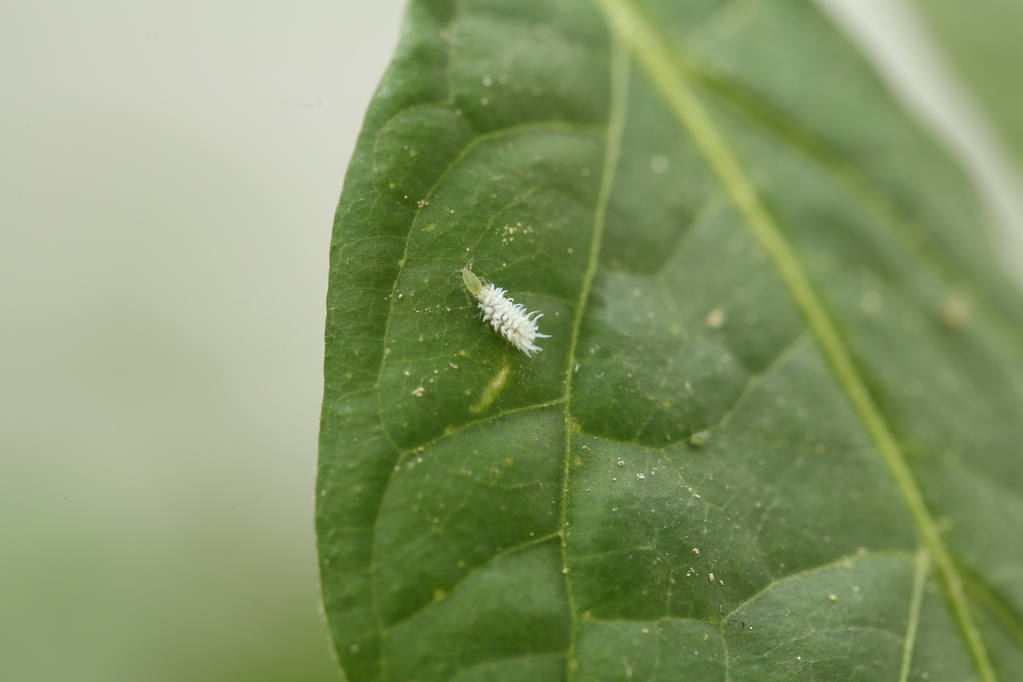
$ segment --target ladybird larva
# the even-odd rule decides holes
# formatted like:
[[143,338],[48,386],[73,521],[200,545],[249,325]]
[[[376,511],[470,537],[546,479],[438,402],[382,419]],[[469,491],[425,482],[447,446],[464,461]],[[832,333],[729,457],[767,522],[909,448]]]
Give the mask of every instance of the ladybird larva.
[[483,318],[492,325],[494,329],[507,339],[510,343],[530,357],[533,353],[543,350],[533,342],[538,338],[550,338],[538,331],[536,320],[543,316],[541,312],[528,312],[522,304],[516,304],[512,298],[506,296],[506,290],[485,282],[472,272],[471,263],[454,274],[460,274],[467,290],[477,299]]

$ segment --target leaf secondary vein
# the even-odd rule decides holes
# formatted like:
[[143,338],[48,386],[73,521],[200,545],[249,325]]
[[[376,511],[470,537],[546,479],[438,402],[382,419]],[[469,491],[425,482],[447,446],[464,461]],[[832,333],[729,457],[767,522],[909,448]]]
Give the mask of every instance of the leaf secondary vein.
[[696,97],[661,36],[626,0],[593,0],[603,11],[612,30],[629,46],[672,112],[689,135],[772,260],[829,362],[838,382],[869,433],[908,507],[921,540],[933,559],[948,603],[982,682],[995,682],[996,677],[985,646],[967,603],[960,578],[892,431],[872,398],[835,326],[795,252],[760,200],[756,189],[709,115]]
[[745,602],[741,603],[721,618],[722,623],[727,622],[735,617],[737,612],[770,591],[784,584],[828,571],[839,569],[846,570],[848,565],[852,563],[880,559],[898,559],[908,562],[913,559],[913,555],[907,552],[898,550],[883,550],[868,553],[864,555],[859,553],[843,555],[828,563],[810,567],[773,579],[748,597]]
[[899,682],[908,682],[912,663],[912,657],[917,635],[925,582],[930,569],[930,558],[927,552],[922,549],[916,555],[913,589],[911,597],[906,634],[904,640],[902,665]]
[[573,680],[575,667],[576,612],[569,569],[567,540],[568,530],[568,505],[573,429],[571,417],[571,395],[576,353],[583,316],[596,274],[609,201],[619,157],[627,110],[630,63],[630,53],[626,39],[611,31],[610,84],[610,106],[605,145],[605,154],[599,191],[593,217],[593,226],[587,262],[573,319],[565,372],[564,408],[565,422],[565,438],[564,463],[559,520],[563,569],[572,621],[568,651],[566,657],[566,679]]
[[[469,578],[481,572],[486,568],[491,566],[495,560],[516,554],[525,550],[551,541],[558,537],[558,533],[551,533],[541,537],[533,538],[495,553],[484,562],[472,568],[463,575],[459,579],[448,591],[442,601],[446,601],[456,594]],[[439,603],[438,601],[433,601],[424,604],[418,609],[396,621],[386,625],[385,630],[392,631],[412,621],[418,616]]]
[[[982,335],[1004,352],[1016,358],[1023,357],[1023,337],[1004,311],[995,305],[971,280],[967,268],[942,250],[914,219],[905,213],[893,198],[849,161],[830,149],[826,143],[790,125],[754,95],[679,55],[675,55],[680,68],[695,81],[703,85],[720,100],[828,174],[834,183],[861,206],[866,213],[883,225],[887,226],[904,249],[922,263],[942,287],[953,293],[957,291],[965,294],[976,313],[987,324],[978,326]],[[1023,401],[1023,376],[1015,362],[1010,367],[1017,396]]]
[[[381,639],[379,663],[382,679],[386,682],[389,678],[386,655],[386,641],[387,631],[379,604],[379,592],[376,582],[378,524],[387,489],[393,479],[394,470],[392,465],[375,511],[371,541],[369,570],[371,578],[370,587],[372,610]],[[428,200],[444,182],[452,170],[458,166],[472,150],[487,141],[521,133],[539,131],[572,132],[578,134],[578,129],[570,129],[559,122],[543,121],[505,128],[474,137],[449,164],[423,198]],[[403,266],[399,265],[395,274],[382,340],[383,344],[377,376],[374,385],[378,407],[377,416],[381,432],[385,439],[395,449],[395,462],[402,457],[402,449],[393,439],[387,428],[383,418],[385,412],[383,398],[380,393],[381,378],[386,365],[386,355],[383,351],[390,335],[391,321],[394,317],[394,304]],[[414,213],[405,238],[405,247],[400,263],[404,263],[408,260],[412,237],[416,226],[428,201]]]
[[995,594],[991,586],[984,582],[967,568],[960,565],[959,567],[966,592],[998,622],[1019,648],[1023,649],[1023,619],[1020,614],[1008,605],[1004,599]]

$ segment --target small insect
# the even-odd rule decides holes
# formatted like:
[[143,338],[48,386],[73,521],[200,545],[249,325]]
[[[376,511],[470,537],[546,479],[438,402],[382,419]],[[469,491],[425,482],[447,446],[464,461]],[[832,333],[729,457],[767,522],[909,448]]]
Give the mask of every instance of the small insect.
[[540,312],[527,312],[523,305],[514,303],[513,299],[505,296],[506,291],[482,280],[471,271],[472,261],[469,265],[453,274],[460,274],[466,288],[477,299],[483,318],[493,326],[494,330],[502,334],[510,343],[530,357],[533,353],[543,350],[533,342],[538,338],[550,338],[538,331],[536,320],[543,316]]

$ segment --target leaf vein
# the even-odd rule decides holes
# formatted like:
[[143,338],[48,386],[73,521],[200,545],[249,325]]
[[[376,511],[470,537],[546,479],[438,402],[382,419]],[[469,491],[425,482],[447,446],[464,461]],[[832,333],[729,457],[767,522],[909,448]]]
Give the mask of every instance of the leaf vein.
[[385,626],[385,631],[393,630],[407,623],[436,605],[449,600],[470,577],[489,566],[495,560],[512,555],[530,548],[558,538],[559,534],[555,532],[538,538],[534,538],[497,552],[469,570],[454,583],[442,599],[429,602],[418,608],[396,621]]
[[570,402],[577,347],[584,314],[598,266],[611,191],[620,154],[628,103],[628,87],[631,57],[627,43],[614,31],[609,31],[611,46],[610,71],[610,107],[605,142],[605,155],[596,205],[594,209],[592,232],[587,262],[573,319],[565,372],[564,410],[565,424],[565,442],[559,525],[562,563],[572,622],[566,664],[566,680],[572,680],[575,672],[575,651],[578,619],[572,588],[568,554],[568,508],[573,428]]
[[721,133],[694,93],[661,35],[641,17],[628,0],[595,0],[604,11],[611,26],[621,33],[682,127],[689,135],[774,263],[777,270],[817,340],[838,382],[870,436],[900,491],[914,521],[918,534],[934,560],[946,598],[982,682],[994,682],[996,678],[987,650],[966,600],[961,580],[914,477],[892,432],[870,393],[826,308],[794,250],[761,201],[753,184]]
[[903,656],[899,682],[908,682],[911,669],[913,654],[917,635],[925,583],[930,567],[930,557],[922,547],[916,554],[914,579],[905,637],[903,647]]

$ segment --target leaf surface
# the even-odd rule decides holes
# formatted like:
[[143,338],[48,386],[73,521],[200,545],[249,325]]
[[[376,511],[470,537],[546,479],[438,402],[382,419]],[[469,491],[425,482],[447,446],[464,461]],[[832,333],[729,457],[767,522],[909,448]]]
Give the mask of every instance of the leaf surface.
[[[901,112],[862,60],[810,2],[424,0],[411,2],[397,55],[369,111],[338,209],[332,244],[317,519],[324,604],[339,657],[350,680],[794,680],[1023,679],[1023,462],[1018,444],[1023,436],[1023,307],[986,246],[982,216],[962,172]],[[473,270],[542,316],[543,351],[531,360],[488,327],[454,273],[475,258]]]

